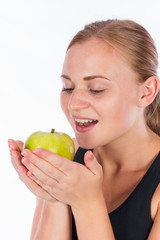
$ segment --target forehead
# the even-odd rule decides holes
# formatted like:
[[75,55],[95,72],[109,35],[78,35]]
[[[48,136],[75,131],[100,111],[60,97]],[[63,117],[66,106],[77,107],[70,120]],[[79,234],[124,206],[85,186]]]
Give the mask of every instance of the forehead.
[[94,55],[96,58],[101,57],[108,57],[109,53],[110,55],[114,55],[116,53],[115,49],[108,44],[106,43],[102,40],[94,38],[93,38],[81,43],[77,43],[72,46],[67,52],[65,58],[66,59],[68,60],[70,58],[75,58],[77,57],[79,59],[90,58],[88,57],[94,58]]
[[126,60],[122,55],[120,55],[122,54],[112,47],[107,43],[100,39],[93,38],[82,43],[77,43],[72,46],[67,52],[65,58],[63,67],[63,71],[70,70],[73,72],[75,70],[79,71],[83,70],[92,71],[98,71],[98,69],[102,71],[104,67],[104,69],[114,68],[118,68],[118,66],[123,65],[128,66],[129,65]]
[[96,39],[94,38],[82,43],[78,43],[73,45],[67,52],[65,58],[63,66],[62,74],[68,75],[71,79],[83,79],[84,76],[97,75],[102,75],[106,77],[111,80],[120,84],[128,79],[133,79],[137,78],[137,74],[132,70],[129,64],[123,55],[107,43],[100,39]]

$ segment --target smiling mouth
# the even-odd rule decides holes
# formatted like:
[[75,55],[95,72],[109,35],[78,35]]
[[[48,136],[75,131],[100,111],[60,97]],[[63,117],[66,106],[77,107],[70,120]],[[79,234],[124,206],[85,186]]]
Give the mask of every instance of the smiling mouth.
[[78,125],[78,126],[83,128],[95,125],[98,121],[99,120],[91,120],[87,119],[89,120],[85,119],[75,119],[76,125]]

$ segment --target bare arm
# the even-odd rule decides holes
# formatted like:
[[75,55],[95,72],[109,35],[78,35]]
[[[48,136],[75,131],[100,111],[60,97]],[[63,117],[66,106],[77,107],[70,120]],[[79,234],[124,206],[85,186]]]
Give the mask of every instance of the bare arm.
[[[37,197],[37,202],[33,220],[31,235],[31,236],[30,240],[51,239],[52,233],[53,233],[54,238],[58,240],[64,240],[64,236],[66,240],[71,240],[72,236],[71,237],[72,221],[71,209],[70,207],[59,202],[59,204],[53,204],[48,202],[48,204],[45,200],[38,198]],[[75,139],[72,139],[74,143],[75,147],[75,151],[77,151],[78,147],[79,147]],[[56,224],[54,223],[62,223],[60,224]],[[62,215],[60,214],[62,211]],[[64,235],[65,232],[65,237]]]
[[[84,159],[86,166],[73,162],[72,162],[67,159],[62,157],[43,149],[36,149],[33,154],[30,150],[24,150],[22,153],[24,157],[25,161],[22,161],[25,165],[36,177],[40,182],[42,188],[46,190],[53,196],[61,202],[64,202],[71,206],[75,219],[78,235],[79,240],[95,240],[99,239],[104,240],[113,240],[115,239],[109,218],[103,194],[102,184],[103,180],[103,170],[101,165],[99,164],[91,151],[87,151],[85,154]],[[40,170],[40,169],[44,169],[45,173]],[[43,215],[44,221],[45,219],[45,215]],[[44,237],[43,232],[41,233]]]
[[42,212],[42,211],[44,204],[44,200],[37,197],[36,208],[34,214],[34,216],[32,224],[31,236],[30,238],[31,240],[34,239],[35,234],[37,230],[39,223]]
[[75,219],[76,226],[78,237],[79,240],[98,240],[96,239],[105,240],[115,240],[109,217],[107,211],[106,205],[104,200],[103,198],[98,200],[94,201],[96,202],[86,204],[86,207],[82,208],[79,210],[73,210],[73,214]]
[[[50,239],[59,240],[71,240],[71,212],[70,207],[60,202],[55,202],[43,201],[43,204],[39,203],[38,209],[36,209],[33,224],[31,236],[31,240],[52,240]],[[40,208],[41,210],[41,214],[39,214],[40,212]]]
[[149,236],[148,239],[149,240],[159,240],[160,238],[160,202],[159,202],[157,211],[154,221],[154,223]]
[[28,176],[28,171],[22,163],[21,161],[22,159],[21,152],[23,148],[23,143],[19,141],[10,140],[9,145],[11,156],[12,163],[20,178],[30,191],[37,196],[37,201],[32,227],[31,235],[30,239],[33,240],[53,240],[51,239],[58,240],[71,240],[71,211],[69,206],[65,204],[58,201],[54,198],[47,192],[43,189],[41,187],[38,183],[36,177],[32,176],[32,178]]

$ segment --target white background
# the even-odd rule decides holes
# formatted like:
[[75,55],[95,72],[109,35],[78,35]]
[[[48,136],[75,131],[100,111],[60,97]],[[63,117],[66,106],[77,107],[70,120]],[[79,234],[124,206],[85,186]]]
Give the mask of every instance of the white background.
[[52,127],[59,131],[63,131],[67,133],[72,137],[74,136],[73,132],[60,108],[59,99],[59,95],[61,88],[61,84],[60,77],[65,51],[69,42],[76,32],[82,28],[85,24],[98,20],[105,20],[109,18],[132,19],[143,25],[151,34],[155,41],[159,52],[160,46],[160,0],[114,0],[110,1],[104,0],[95,1],[91,0],[18,0],[0,0],[0,160],[1,164],[0,177],[0,239],[7,240],[28,240],[29,238],[35,204],[35,198],[19,179],[10,162],[7,140],[8,138],[19,139],[24,141],[29,134],[36,131],[49,131]]

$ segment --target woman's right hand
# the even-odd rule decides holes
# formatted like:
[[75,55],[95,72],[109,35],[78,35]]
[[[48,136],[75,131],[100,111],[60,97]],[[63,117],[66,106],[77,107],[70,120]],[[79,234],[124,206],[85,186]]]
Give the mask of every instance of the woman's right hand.
[[20,141],[16,141],[12,139],[9,139],[8,142],[8,146],[10,151],[11,161],[13,166],[17,172],[21,181],[23,182],[32,193],[38,197],[48,201],[54,202],[58,200],[55,199],[46,191],[38,184],[38,180],[32,175],[22,163],[21,161],[22,159],[21,151],[23,150],[23,145],[24,143]]

